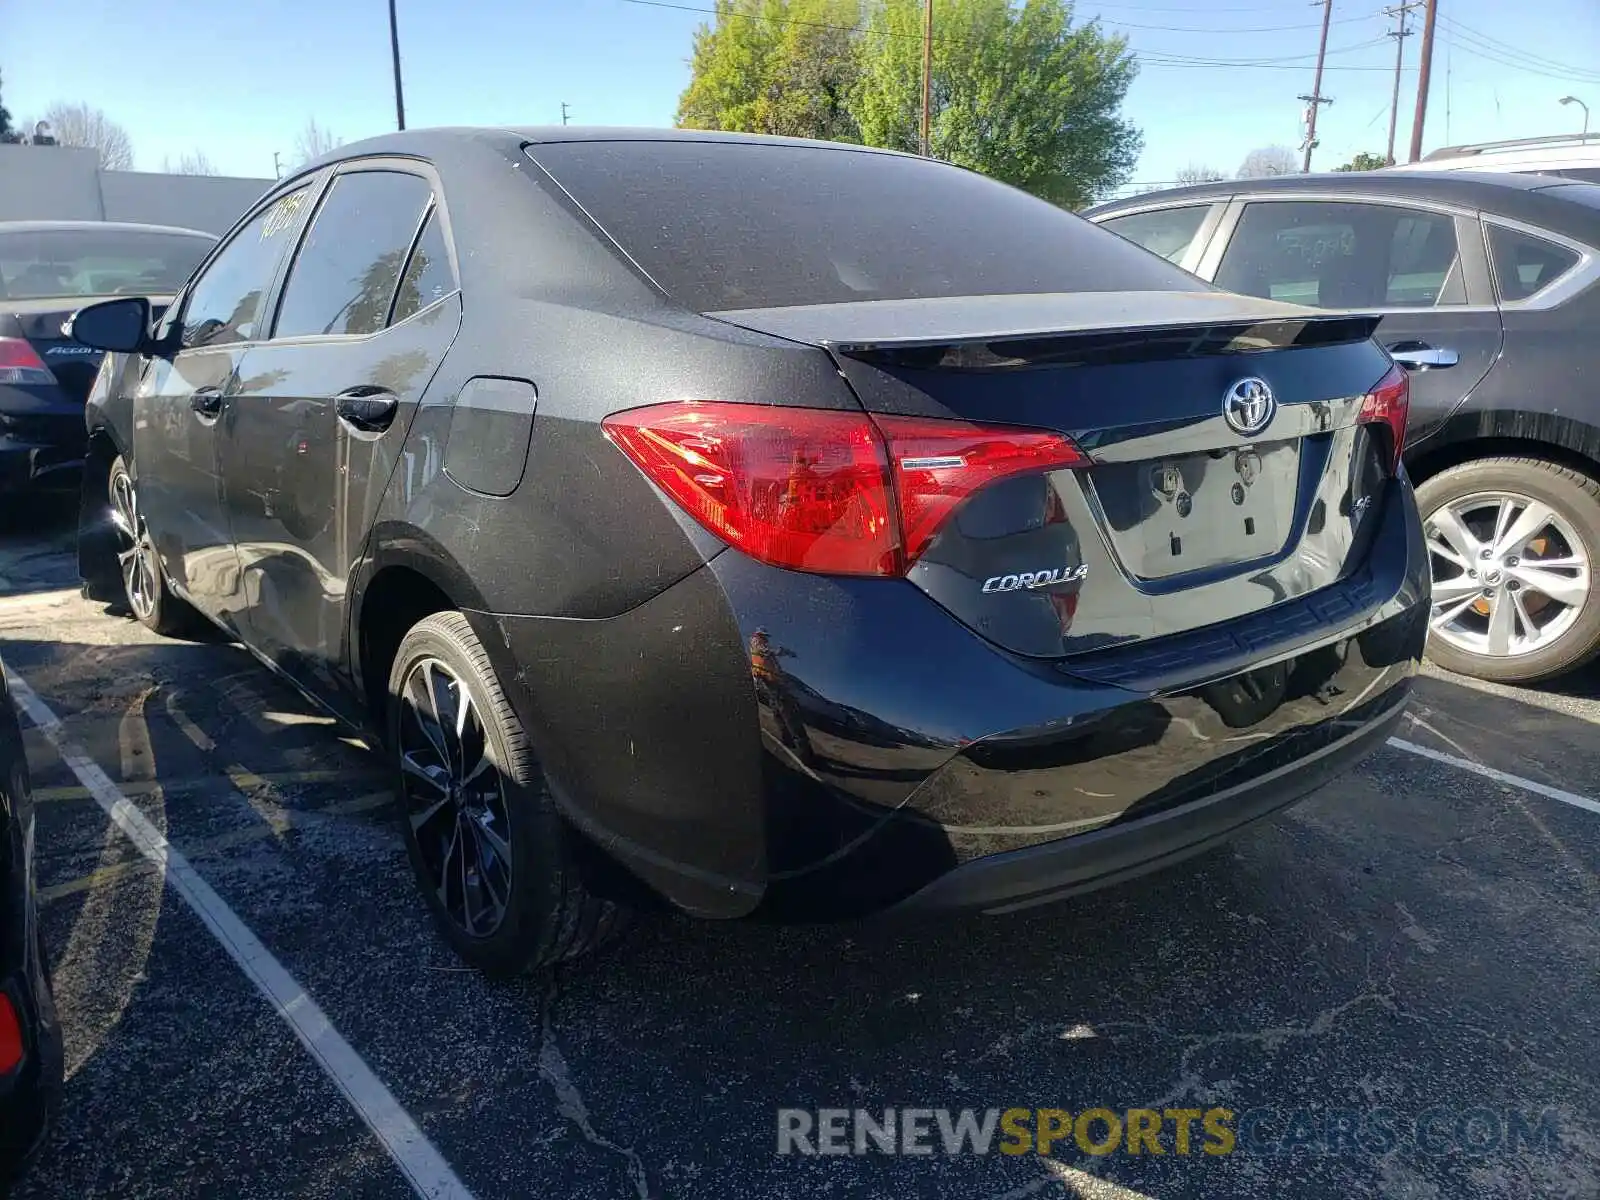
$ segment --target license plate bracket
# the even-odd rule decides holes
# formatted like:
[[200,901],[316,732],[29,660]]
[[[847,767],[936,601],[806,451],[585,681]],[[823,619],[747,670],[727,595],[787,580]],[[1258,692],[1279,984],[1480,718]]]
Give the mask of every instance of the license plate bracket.
[[1090,482],[1107,522],[1110,539],[1125,568],[1140,579],[1160,579],[1197,570],[1255,560],[1280,552],[1289,537],[1298,486],[1300,441],[1293,439],[1127,463],[1101,464],[1091,472]]

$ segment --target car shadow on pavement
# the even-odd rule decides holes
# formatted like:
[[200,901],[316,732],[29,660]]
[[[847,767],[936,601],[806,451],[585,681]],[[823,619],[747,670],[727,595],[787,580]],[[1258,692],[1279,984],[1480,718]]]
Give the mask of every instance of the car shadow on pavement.
[[[344,743],[319,713],[235,647],[158,640],[131,623],[107,631],[119,644],[0,638],[0,654],[69,724],[73,736],[146,807],[127,724],[137,698],[152,750],[147,782],[165,789],[161,814],[169,838],[241,913],[404,1100],[430,1114],[430,1134],[469,1179],[537,1123],[603,1184],[565,1187],[566,1195],[962,1195],[1074,1194],[1073,1171],[1114,1180],[1143,1194],[1344,1196],[1389,1191],[1492,1197],[1471,1172],[1497,1170],[1531,1195],[1599,1176],[1596,1040],[1571,1037],[1591,1025],[1600,824],[1593,816],[1400,750],[1381,749],[1366,765],[1224,847],[1159,874],[1014,916],[803,926],[710,923],[654,913],[609,951],[533,980],[498,985],[455,967],[412,888],[391,807],[334,808],[381,786],[374,757]],[[1210,1108],[1414,1113],[1438,1105],[1561,1110],[1580,1131],[1543,1151],[1499,1158],[1362,1153],[1193,1155],[1146,1155],[979,1155],[795,1157],[774,1152],[779,1108]],[[231,1041],[257,1002],[179,905],[164,904],[164,937],[123,916],[88,926],[89,887],[47,906],[51,945],[96,963],[130,938],[204,965],[164,958],[109,1011],[92,997],[67,1012],[95,1041],[67,1094],[78,1146],[59,1168],[79,1181],[99,1176],[91,1129],[139,1127],[126,1110],[146,1045],[169,1044],[188,978],[242,989],[195,1016],[217,1071],[248,1097],[252,1061],[305,1066],[276,1034]],[[1600,779],[1593,721],[1433,678],[1420,680],[1404,739],[1534,778]],[[39,833],[45,885],[59,889],[99,867],[111,834],[94,806],[45,803]],[[205,1091],[198,1066],[161,1095],[176,1113]],[[530,1156],[528,1187],[562,1190],[558,1168]],[[288,1128],[337,1145],[349,1132],[289,1122]],[[474,1096],[519,1108],[497,1126]],[[245,1147],[245,1129],[215,1135]]]

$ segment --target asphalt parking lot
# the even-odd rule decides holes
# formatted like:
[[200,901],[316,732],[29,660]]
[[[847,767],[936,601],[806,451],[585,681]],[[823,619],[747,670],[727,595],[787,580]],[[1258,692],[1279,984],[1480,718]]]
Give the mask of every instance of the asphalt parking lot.
[[[1360,771],[1222,850],[1173,871],[1053,909],[910,928],[717,925],[651,916],[606,957],[521,985],[492,984],[456,965],[416,896],[376,762],[233,645],[162,640],[74,595],[69,518],[33,513],[0,532],[0,655],[62,726],[29,730],[46,926],[68,1040],[66,1101],[52,1146],[17,1195],[28,1198],[413,1196],[794,1197],[1597,1197],[1600,1187],[1600,670],[1542,692],[1486,688],[1432,673],[1420,681],[1404,740],[1426,752],[1386,747]],[[1232,1154],[1092,1154],[1066,1139],[1050,1155],[778,1156],[777,1109],[1230,1109],[1240,1132]],[[289,1007],[313,1003],[438,1153],[442,1175],[410,1179],[209,928],[113,824],[67,759],[80,749],[170,842],[304,992]],[[1396,1132],[1392,1145],[1334,1136],[1335,1113],[1366,1123],[1381,1109]],[[1512,1113],[1533,1131],[1510,1137]]]

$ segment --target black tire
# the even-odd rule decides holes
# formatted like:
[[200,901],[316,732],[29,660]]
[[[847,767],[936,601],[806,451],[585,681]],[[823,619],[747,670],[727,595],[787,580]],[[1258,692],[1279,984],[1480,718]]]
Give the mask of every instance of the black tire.
[[[493,977],[513,977],[590,952],[621,931],[628,913],[615,901],[594,896],[583,886],[576,837],[557,811],[546,780],[486,655],[464,615],[443,611],[420,620],[403,638],[390,672],[386,720],[387,746],[400,802],[402,831],[419,886],[444,936],[467,963]],[[450,832],[440,825],[453,810],[454,836],[475,843],[480,857],[487,842],[482,821],[474,827],[465,787],[456,789],[462,800],[433,801],[444,792],[403,765],[412,747],[428,753],[420,738],[426,738],[415,690],[407,692],[415,671],[424,680],[430,667],[454,677],[455,697],[463,687],[477,716],[468,720],[468,733],[451,741],[442,720],[432,726],[459,760],[476,760],[480,747],[500,787],[487,804],[496,806],[487,823],[503,821],[504,844],[510,849],[509,888],[496,924],[486,932],[469,931],[470,920],[454,913],[447,884],[442,895],[437,878],[451,875]],[[469,879],[504,878],[492,853],[470,870],[462,858],[458,893],[465,907]],[[412,817],[437,809],[442,811],[418,828]],[[436,696],[432,706],[443,716]]]
[[176,637],[192,633],[201,627],[202,619],[195,609],[172,591],[167,581],[144,518],[137,504],[137,486],[122,456],[113,461],[106,481],[111,515],[117,530],[114,546],[122,585],[122,603],[134,618],[157,634]]
[[[1547,503],[1570,527],[1593,573],[1600,565],[1600,481],[1572,468],[1534,457],[1496,457],[1476,460],[1449,469],[1429,478],[1417,488],[1418,507],[1425,523],[1448,504],[1479,493],[1507,492]],[[1580,667],[1600,654],[1600,597],[1590,592],[1570,625],[1543,648],[1501,658],[1451,645],[1430,631],[1426,656],[1438,666],[1470,677],[1510,684],[1531,684],[1548,680]]]

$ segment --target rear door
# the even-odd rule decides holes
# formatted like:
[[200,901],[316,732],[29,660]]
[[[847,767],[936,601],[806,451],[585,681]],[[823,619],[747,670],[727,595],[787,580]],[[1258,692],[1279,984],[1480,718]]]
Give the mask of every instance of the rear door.
[[225,401],[238,389],[241,365],[251,343],[264,333],[267,299],[297,231],[311,187],[305,185],[271,201],[235,232],[200,271],[181,302],[163,320],[162,331],[180,330],[180,349],[172,356],[147,359],[134,399],[134,451],[140,506],[167,574],[198,609],[234,629],[243,604],[237,561],[221,504],[218,477],[218,428]]
[[460,309],[448,240],[447,222],[432,175],[416,163],[361,160],[340,168],[319,203],[285,279],[271,338],[251,349],[227,410],[220,448],[224,498],[243,573],[249,641],[291,675],[338,708],[349,699],[343,672],[345,596],[348,582],[417,403],[458,330]]
[[1239,199],[1199,271],[1227,291],[1319,307],[1383,314],[1377,337],[1390,351],[1412,361],[1410,443],[1414,445],[1436,430],[1486,374],[1500,351],[1503,327],[1491,291],[1477,217],[1419,206],[1366,200],[1256,198]]

